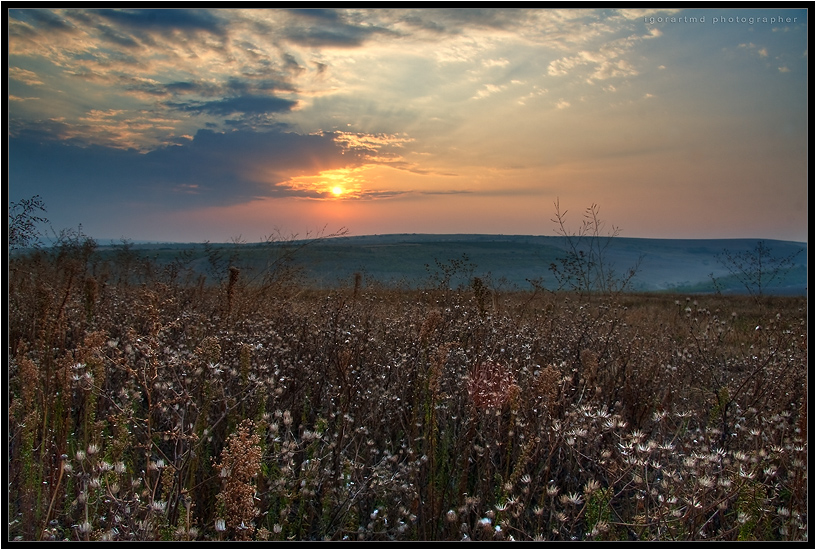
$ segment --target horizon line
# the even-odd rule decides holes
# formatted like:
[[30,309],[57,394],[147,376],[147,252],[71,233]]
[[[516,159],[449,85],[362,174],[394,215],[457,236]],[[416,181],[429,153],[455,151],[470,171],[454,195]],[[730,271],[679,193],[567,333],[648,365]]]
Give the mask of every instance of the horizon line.
[[[365,234],[300,237],[296,234],[291,237],[270,241],[259,240],[255,241],[233,242],[228,240],[222,241],[213,241],[205,239],[200,241],[134,239],[123,237],[115,238],[100,238],[86,235],[95,241],[100,246],[110,246],[122,243],[127,243],[136,245],[157,244],[170,244],[174,245],[191,244],[202,244],[206,243],[223,245],[227,244],[238,246],[242,245],[275,244],[289,242],[297,242],[375,237],[402,237],[406,236],[429,237],[499,237],[503,238],[518,237],[563,239],[565,236],[557,235],[525,234],[519,233],[466,233],[462,232],[452,233],[395,232],[397,233],[371,233]],[[810,241],[804,240],[758,237],[651,237],[623,236],[619,235],[610,237],[615,240],[689,241],[770,241],[803,244],[807,245]],[[44,239],[46,246],[54,245],[55,239]],[[606,238],[610,235],[599,235],[598,238]]]

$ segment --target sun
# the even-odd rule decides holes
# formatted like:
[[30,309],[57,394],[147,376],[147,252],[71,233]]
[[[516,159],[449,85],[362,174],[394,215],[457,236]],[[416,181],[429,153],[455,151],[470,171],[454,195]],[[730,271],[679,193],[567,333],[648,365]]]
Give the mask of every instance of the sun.
[[293,189],[304,191],[307,195],[324,200],[337,201],[343,199],[357,199],[364,180],[361,175],[362,168],[342,168],[340,169],[324,170],[317,174],[295,176],[286,184]]

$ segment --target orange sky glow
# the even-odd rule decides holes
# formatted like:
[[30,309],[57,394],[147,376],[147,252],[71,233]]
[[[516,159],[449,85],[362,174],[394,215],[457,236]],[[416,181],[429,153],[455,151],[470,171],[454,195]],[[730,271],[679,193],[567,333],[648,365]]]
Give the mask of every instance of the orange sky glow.
[[764,238],[807,241],[809,215],[807,10],[529,9],[205,9],[179,10],[28,8],[9,10],[9,194],[12,201],[40,194],[54,228],[78,226],[98,239],[194,242],[261,239],[274,231],[302,235],[345,228],[352,235],[399,233],[472,233],[554,235],[554,203],[558,201],[576,227],[585,208],[598,203],[603,218],[621,229],[622,236],[665,238]]

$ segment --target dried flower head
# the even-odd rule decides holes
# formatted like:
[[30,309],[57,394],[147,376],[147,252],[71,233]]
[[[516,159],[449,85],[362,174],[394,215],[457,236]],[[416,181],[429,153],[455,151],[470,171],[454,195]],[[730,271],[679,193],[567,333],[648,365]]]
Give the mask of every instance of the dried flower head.
[[499,409],[516,398],[521,391],[516,382],[515,377],[509,368],[492,361],[486,361],[476,365],[471,370],[468,385],[468,393],[472,404],[479,410],[493,409]]
[[234,529],[239,540],[250,540],[254,530],[253,521],[260,511],[255,507],[255,491],[254,480],[259,473],[261,456],[260,437],[254,430],[254,424],[247,419],[240,424],[236,432],[229,437],[221,455],[221,461],[216,467],[227,475],[222,478],[222,490],[216,497],[223,503],[227,519],[227,527]]

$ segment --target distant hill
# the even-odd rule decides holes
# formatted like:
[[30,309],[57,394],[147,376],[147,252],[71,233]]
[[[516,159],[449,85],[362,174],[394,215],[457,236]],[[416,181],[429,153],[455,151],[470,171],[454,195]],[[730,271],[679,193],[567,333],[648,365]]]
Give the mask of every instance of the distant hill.
[[[328,287],[349,286],[356,272],[362,274],[364,283],[413,288],[427,286],[451,274],[450,286],[467,285],[473,276],[481,277],[487,284],[504,289],[531,289],[530,280],[538,280],[548,289],[558,285],[548,266],[564,255],[564,241],[561,237],[510,235],[451,234],[392,234],[329,238],[311,242],[295,241],[286,243],[208,244],[210,252],[221,254],[221,263],[228,257],[249,275],[263,270],[265,265],[279,256],[284,248],[297,249],[293,256],[293,263],[301,267],[311,284]],[[632,282],[632,290],[649,292],[672,291],[687,293],[710,293],[716,291],[712,275],[722,293],[745,293],[746,289],[717,259],[725,250],[732,254],[752,251],[759,239],[650,239],[617,237],[611,240],[606,257],[617,273],[623,273],[641,258],[638,271]],[[807,295],[807,243],[787,241],[762,240],[774,257],[785,257],[796,254],[794,267],[763,288],[765,294]],[[188,254],[190,264],[203,273],[207,272],[208,261],[204,244],[139,244],[131,243],[132,250],[152,257],[160,262],[171,261],[180,254]],[[111,250],[116,246],[99,248]]]

